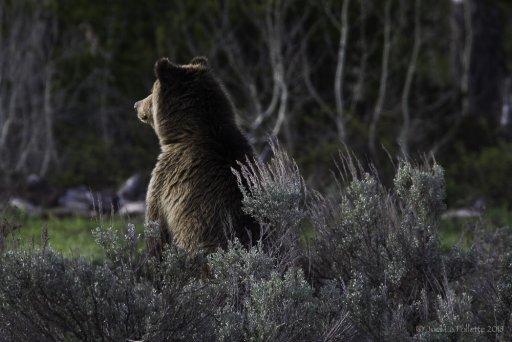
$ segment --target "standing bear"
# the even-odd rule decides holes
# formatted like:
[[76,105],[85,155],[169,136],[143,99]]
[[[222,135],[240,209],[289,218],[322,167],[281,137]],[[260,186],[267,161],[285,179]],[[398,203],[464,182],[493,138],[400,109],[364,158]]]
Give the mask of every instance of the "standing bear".
[[212,252],[218,247],[225,247],[229,238],[236,237],[245,245],[250,245],[258,240],[259,227],[252,218],[243,213],[241,207],[242,196],[231,168],[239,169],[238,162],[243,162],[253,156],[252,148],[236,124],[233,106],[221,85],[212,72],[205,57],[194,57],[189,64],[183,65],[174,64],[166,58],[159,59],[155,65],[156,80],[148,97],[134,104],[139,119],[153,127],[159,140],[161,151],[151,177],[147,195],[146,223],[157,222],[160,227],[161,236],[160,241],[153,241],[151,248],[155,254],[159,254],[164,243],[173,239],[176,244],[193,255],[200,251]]

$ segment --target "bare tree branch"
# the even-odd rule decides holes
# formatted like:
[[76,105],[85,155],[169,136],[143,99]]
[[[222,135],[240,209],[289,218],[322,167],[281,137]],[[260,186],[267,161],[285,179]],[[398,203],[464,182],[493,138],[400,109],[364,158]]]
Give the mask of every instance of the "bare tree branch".
[[37,6],[24,6],[22,2],[7,2],[0,0],[1,16],[3,32],[0,36],[2,48],[0,52],[0,128],[0,181],[7,181],[14,171],[22,175],[30,173],[46,174],[57,155],[54,139],[53,126],[53,117],[60,104],[56,103],[52,87],[52,82],[54,71],[54,50],[56,45],[57,25],[55,17],[49,14],[46,1]]
[[455,113],[455,121],[445,135],[435,143],[431,150],[431,153],[436,154],[439,150],[441,148],[453,139],[458,130],[463,118],[466,117],[469,110],[469,87],[470,73],[471,55],[473,48],[473,34],[472,9],[471,0],[463,0],[463,1],[456,3],[451,2],[453,7],[462,6],[464,15],[464,30],[465,34],[464,39],[464,44],[461,58],[462,72],[460,79],[460,93],[462,101],[460,113]]
[[350,0],[344,0],[341,11],[341,21],[340,36],[336,68],[334,89],[335,93],[336,117],[336,124],[339,142],[344,142],[346,139],[344,112],[344,104],[343,89],[344,77],[345,59],[347,47],[348,32],[349,28],[348,19],[348,11]]
[[408,66],[405,83],[403,88],[401,102],[402,108],[403,122],[398,139],[398,142],[400,149],[402,157],[408,157],[409,153],[409,135],[411,123],[410,104],[410,93],[413,79],[416,69],[422,39],[421,34],[420,12],[421,6],[421,0],[415,0],[414,30],[414,41],[412,55]]
[[391,20],[390,15],[392,0],[387,0],[385,5],[384,22],[384,37],[381,66],[381,71],[378,96],[373,113],[369,131],[369,148],[371,153],[375,159],[376,153],[376,128],[382,112],[386,94],[387,82],[389,70],[389,57],[392,43],[391,42]]
[[360,61],[357,80],[354,86],[353,95],[350,112],[354,114],[356,104],[362,101],[364,96],[366,75],[368,59],[370,53],[367,42],[366,25],[367,16],[368,8],[367,0],[360,0],[360,9],[359,32],[360,50],[362,55]]

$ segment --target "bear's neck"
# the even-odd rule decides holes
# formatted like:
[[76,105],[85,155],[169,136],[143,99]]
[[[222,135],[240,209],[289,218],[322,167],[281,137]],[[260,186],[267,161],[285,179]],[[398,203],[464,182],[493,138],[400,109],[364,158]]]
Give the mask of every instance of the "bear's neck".
[[220,120],[218,115],[205,115],[197,116],[190,112],[177,116],[178,115],[169,116],[174,119],[163,123],[157,128],[157,134],[161,147],[179,144],[190,144],[194,146],[198,144],[219,143],[219,141],[224,141],[234,139],[234,141],[239,141],[240,132],[234,120],[229,120],[225,117]]
[[169,134],[166,138],[160,140],[161,151],[162,155],[173,155],[173,159],[185,157],[188,158],[192,155],[197,156],[198,154],[196,150],[203,151],[208,151],[208,158],[222,158],[223,160],[236,161],[234,160],[243,161],[247,157],[252,157],[253,153],[252,148],[247,140],[235,123],[225,122],[221,124],[217,122],[216,124],[200,125],[202,128],[196,127],[196,129],[184,129],[176,130],[173,134]]

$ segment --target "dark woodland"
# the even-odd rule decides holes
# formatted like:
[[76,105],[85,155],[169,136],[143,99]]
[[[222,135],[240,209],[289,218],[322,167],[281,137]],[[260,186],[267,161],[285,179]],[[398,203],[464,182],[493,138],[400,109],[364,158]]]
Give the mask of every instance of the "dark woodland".
[[[512,339],[512,5],[509,0],[330,0],[200,1],[0,0],[0,341],[508,341]],[[91,233],[105,256],[94,260],[64,255],[52,248],[52,226],[45,227],[28,248],[15,237],[21,226],[13,217],[19,214],[41,217],[79,215],[93,211],[116,216],[142,200],[160,148],[153,129],[138,120],[133,104],[149,94],[155,78],[153,66],[161,56],[183,65],[196,56],[204,56],[234,104],[238,124],[258,155],[253,164],[234,172],[243,195],[242,210],[256,220],[268,241],[247,249],[237,240],[197,261],[172,243],[166,246],[160,261],[148,255],[143,243],[161,234],[157,225],[113,227],[103,223]],[[447,226],[463,236],[458,244],[445,246],[442,236]]]
[[194,56],[205,55],[230,94],[237,110],[239,123],[261,155],[268,158],[266,143],[268,136],[277,137],[298,163],[308,183],[318,188],[330,187],[325,177],[333,167],[333,158],[342,145],[347,145],[362,160],[373,163],[388,180],[393,174],[388,155],[414,158],[432,153],[447,172],[450,204],[469,204],[480,197],[499,205],[509,202],[511,157],[510,140],[512,133],[510,59],[512,46],[510,20],[512,5],[505,1],[406,1],[402,0],[370,1],[273,1],[249,4],[232,1],[74,1],[1,1],[0,119],[0,192],[5,195],[22,189],[28,175],[44,176],[55,187],[83,185],[96,189],[117,186],[135,172],[147,177],[158,152],[157,140],[149,127],[141,127],[132,108],[134,102],[148,95],[154,78],[152,68],[158,57],[165,56],[178,63],[186,63]]

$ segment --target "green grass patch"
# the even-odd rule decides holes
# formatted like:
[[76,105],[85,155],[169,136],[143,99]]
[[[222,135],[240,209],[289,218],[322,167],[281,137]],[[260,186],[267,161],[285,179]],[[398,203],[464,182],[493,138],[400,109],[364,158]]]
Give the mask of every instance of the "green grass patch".
[[446,251],[450,249],[455,245],[467,251],[473,245],[474,241],[475,231],[479,228],[491,233],[498,228],[507,227],[512,228],[512,211],[505,207],[494,207],[486,210],[480,218],[470,218],[448,219],[441,221],[440,238],[441,248]]
[[[97,260],[104,259],[104,251],[95,241],[91,232],[98,227],[112,227],[117,230],[126,231],[128,224],[133,222],[138,233],[143,233],[143,217],[130,218],[108,215],[103,217],[97,216],[88,218],[84,217],[73,217],[61,218],[57,217],[39,218],[29,217],[19,212],[3,213],[5,219],[18,227],[14,234],[14,239],[24,248],[29,248],[40,245],[42,229],[47,229],[49,237],[49,246],[67,257],[82,257]],[[441,221],[440,238],[441,248],[446,251],[457,245],[464,250],[468,250],[473,245],[475,227],[482,224],[482,220],[477,218],[467,218],[463,219],[449,219]],[[505,226],[512,227],[512,212],[504,208],[490,208],[485,212],[483,226],[494,227],[501,227]],[[311,227],[306,226],[303,233],[306,239],[313,237]]]
[[456,245],[463,250],[469,250],[474,240],[474,230],[477,219],[473,218],[469,219],[465,218],[463,219],[447,219],[442,221],[440,230],[439,234],[441,247],[444,251],[449,251],[452,247]]
[[512,210],[510,210],[505,206],[501,206],[503,207],[499,207],[489,208],[486,212],[485,218],[486,217],[490,224],[496,227],[512,227]]
[[40,246],[42,240],[41,236],[43,231],[47,230],[49,239],[48,244],[52,249],[61,253],[65,256],[72,258],[81,257],[94,260],[100,260],[104,258],[104,252],[101,246],[97,244],[93,237],[92,232],[96,227],[112,227],[117,230],[126,231],[129,223],[135,224],[136,230],[139,234],[143,232],[143,218],[128,218],[116,216],[107,216],[103,217],[97,216],[88,218],[79,216],[62,218],[60,217],[49,217],[45,218],[33,217],[29,217],[20,213],[12,213],[4,214],[4,219],[17,227],[12,236],[7,242],[18,244],[21,248],[26,249]]

